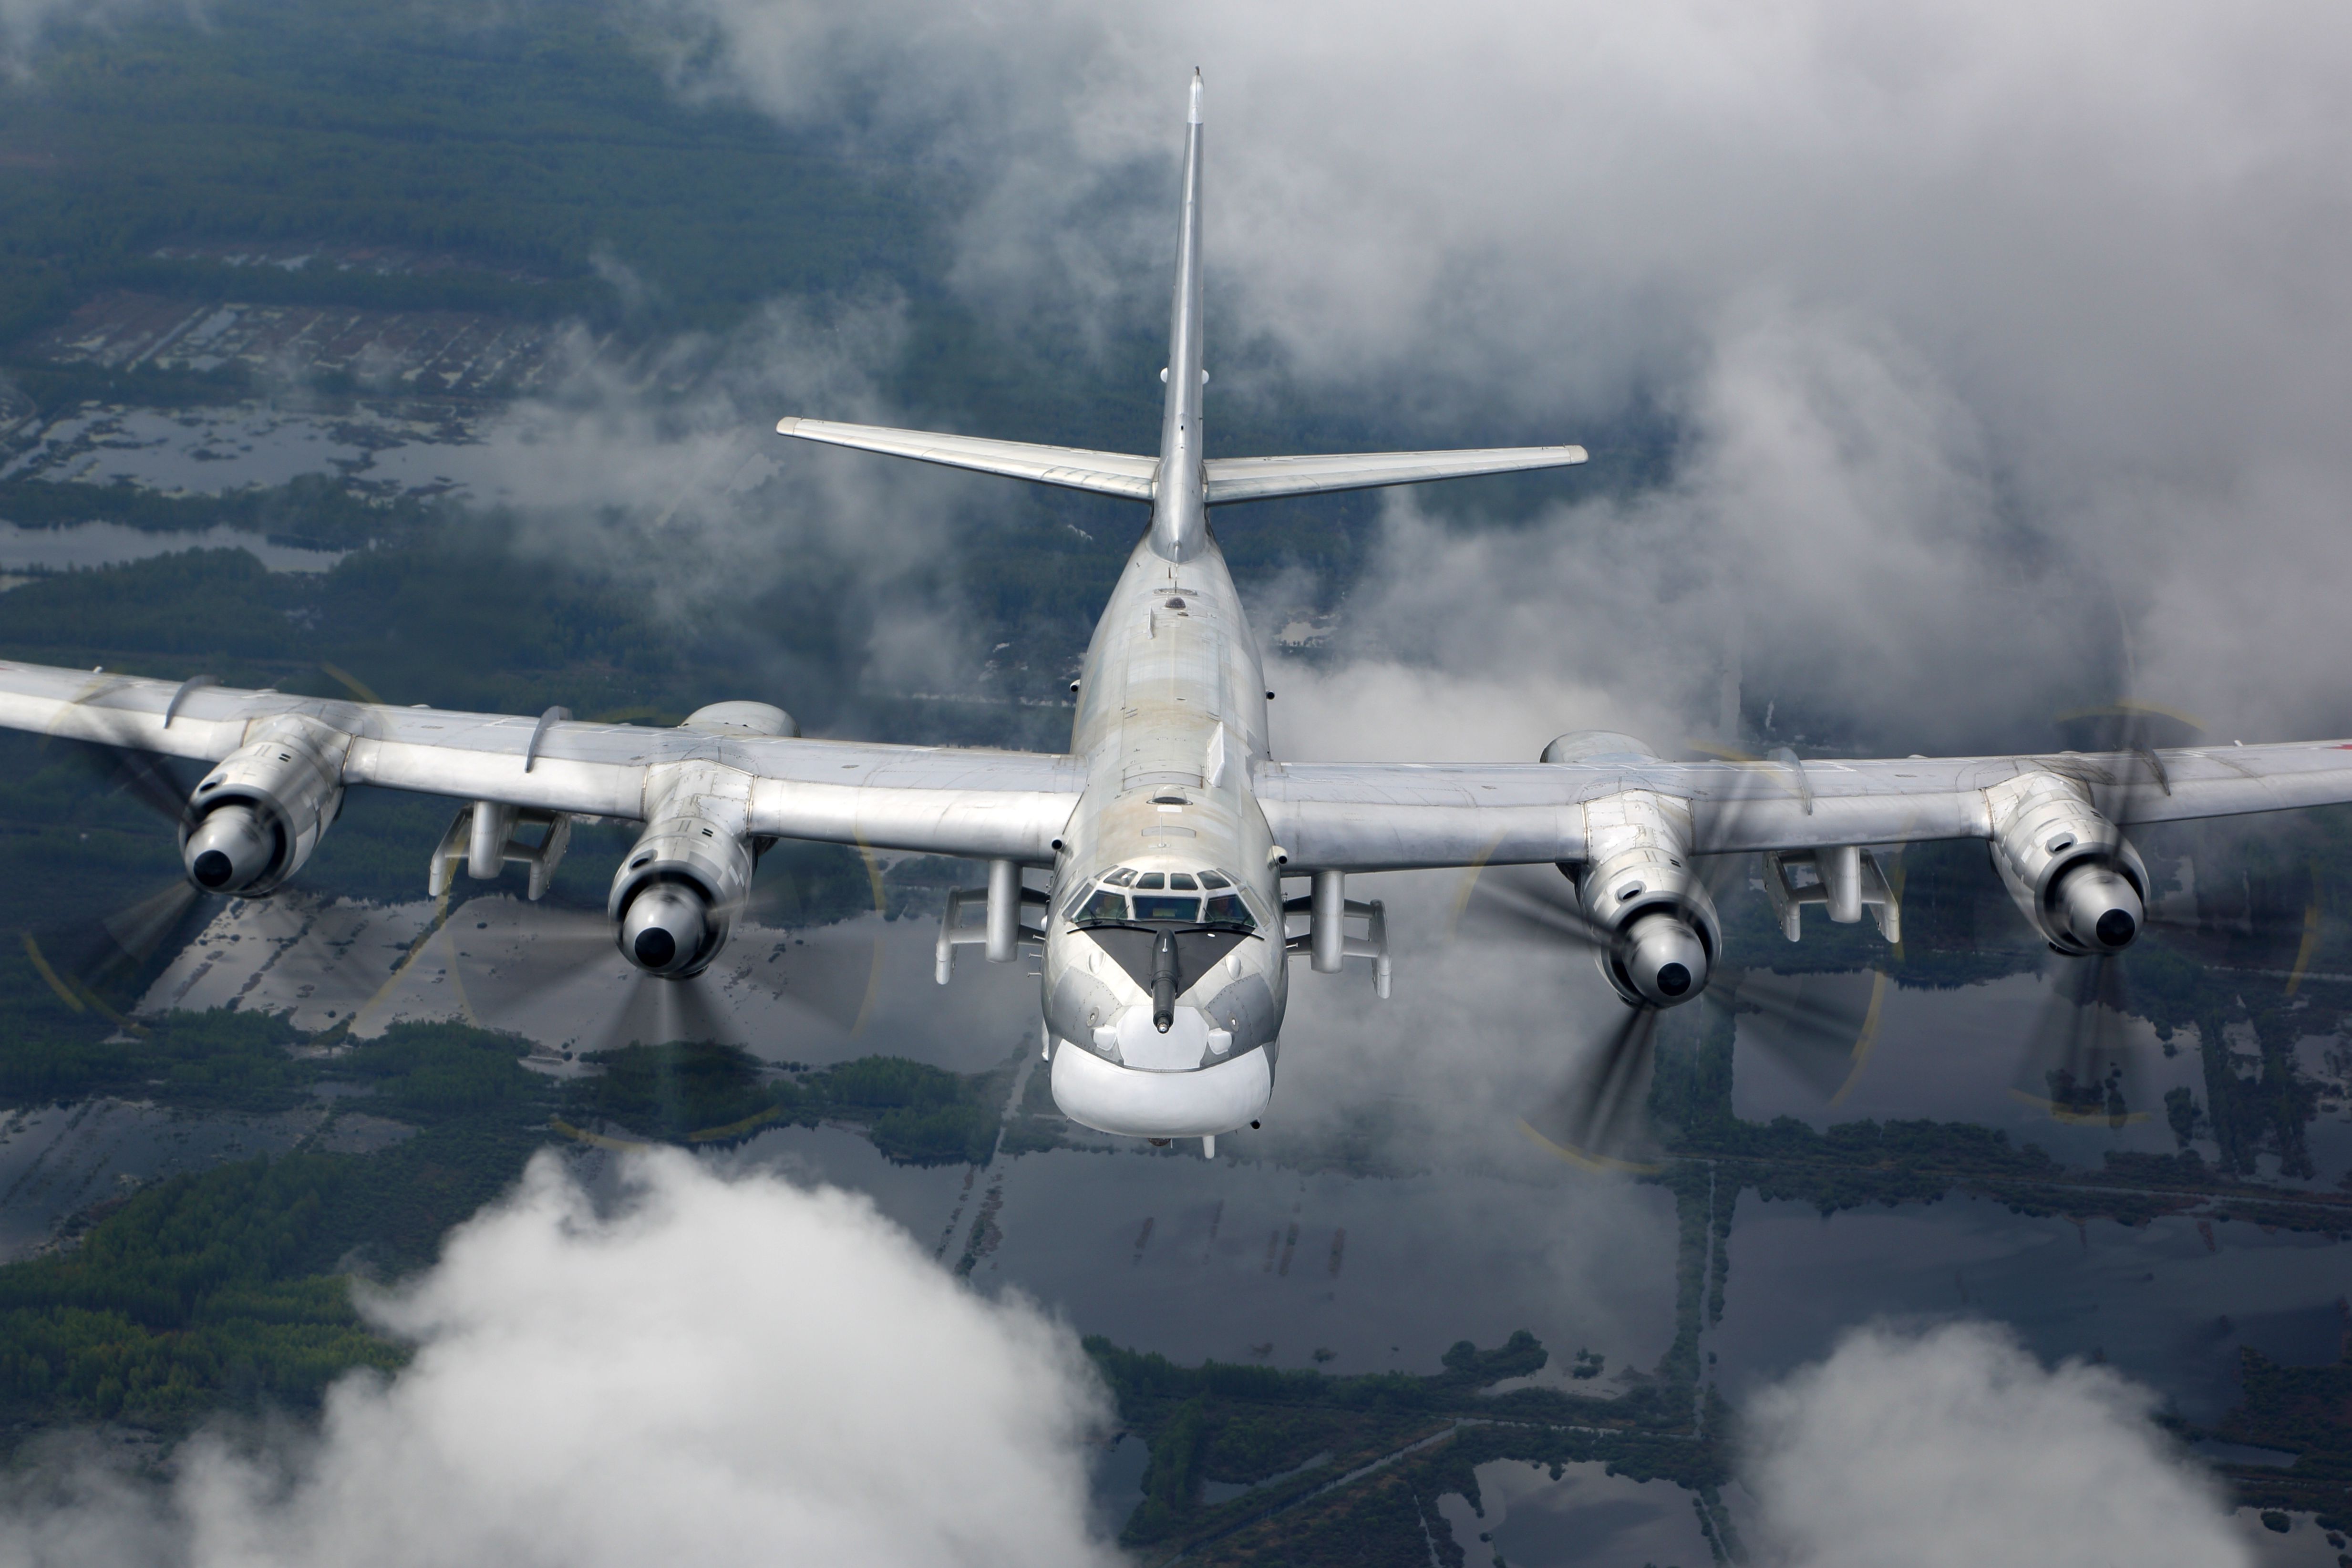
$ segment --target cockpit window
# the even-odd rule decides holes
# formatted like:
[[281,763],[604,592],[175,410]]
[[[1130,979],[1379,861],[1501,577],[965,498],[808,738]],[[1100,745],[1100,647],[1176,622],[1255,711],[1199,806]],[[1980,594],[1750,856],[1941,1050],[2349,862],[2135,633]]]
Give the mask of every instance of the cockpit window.
[[1096,890],[1071,917],[1074,921],[1122,921],[1128,918],[1127,898],[1122,894],[1107,887]]
[[1207,899],[1202,923],[1225,926],[1244,931],[1255,931],[1255,922],[1238,896],[1231,892]]
[[1192,897],[1138,892],[1134,900],[1137,919],[1144,921],[1190,921],[1198,919],[1199,899]]
[[[1063,919],[1076,924],[1135,921],[1197,923],[1245,932],[1258,931],[1261,916],[1253,913],[1248,893],[1231,874],[1210,870],[1192,872],[1140,872],[1131,867],[1119,867],[1079,887],[1063,907]],[[1132,896],[1118,889],[1132,887]]]

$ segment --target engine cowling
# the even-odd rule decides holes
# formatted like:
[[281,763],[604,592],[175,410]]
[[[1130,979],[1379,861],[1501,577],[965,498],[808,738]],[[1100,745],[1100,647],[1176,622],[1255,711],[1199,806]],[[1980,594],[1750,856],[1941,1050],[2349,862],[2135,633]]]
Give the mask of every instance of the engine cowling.
[[1990,858],[2017,906],[2053,950],[2074,956],[2119,952],[2135,940],[2144,921],[2148,879],[2145,865],[2118,828],[2095,809],[2083,783],[2038,770],[2020,775],[1985,791],[1991,808]]
[[[1585,805],[1587,860],[1559,867],[1577,889],[1581,911],[1589,924],[1611,937],[1599,954],[1600,966],[1614,989],[1630,1004],[1668,1008],[1702,994],[1722,943],[1720,920],[1688,852],[1693,832],[1687,802],[1645,790],[1631,790],[1593,800]],[[1631,761],[1657,761],[1638,740],[1612,731],[1582,731],[1559,737],[1545,749],[1540,761],[1560,763],[1622,756]]]
[[248,898],[267,896],[306,863],[342,802],[341,761],[350,736],[310,719],[288,714],[267,721],[254,731],[256,738],[214,767],[193,793],[180,832],[184,864],[192,881],[205,891]]
[[749,890],[755,861],[750,845],[723,823],[698,814],[668,816],[649,825],[617,872],[607,905],[622,952],[637,968],[671,979],[687,979],[707,968],[725,943],[733,917]]

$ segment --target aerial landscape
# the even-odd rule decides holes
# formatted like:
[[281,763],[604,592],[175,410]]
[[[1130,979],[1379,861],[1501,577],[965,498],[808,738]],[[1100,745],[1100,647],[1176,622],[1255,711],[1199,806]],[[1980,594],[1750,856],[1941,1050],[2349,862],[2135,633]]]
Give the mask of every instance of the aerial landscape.
[[[2352,27],[2326,9],[2090,8],[2056,26],[1965,9],[1485,7],[1446,16],[1225,6],[1119,20],[1054,1],[823,11],[745,0],[452,6],[442,0],[29,0],[0,13],[0,1562],[33,1563],[591,1563],[755,1552],[806,1563],[1649,1565],[2124,1562],[2352,1566],[2352,277],[2342,163]],[[251,863],[205,793],[330,731],[343,768]],[[1151,659],[1223,693],[1214,715],[1137,719]]]

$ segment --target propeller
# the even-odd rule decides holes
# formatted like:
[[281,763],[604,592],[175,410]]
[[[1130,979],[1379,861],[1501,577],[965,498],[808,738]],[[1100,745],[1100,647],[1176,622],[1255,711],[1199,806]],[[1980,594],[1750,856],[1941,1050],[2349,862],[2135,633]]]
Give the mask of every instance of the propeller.
[[[2291,929],[2301,943],[2288,984],[2291,993],[2317,946],[2320,925],[2319,882],[2314,875],[2308,901],[2296,908],[2267,908],[2248,885],[2244,910],[2217,921],[2215,901],[2200,896],[2196,909],[2169,908],[2151,896],[2119,946],[2081,956],[2053,953],[2049,991],[2017,1070],[2011,1095],[2063,1123],[2123,1127],[2149,1118],[2153,1047],[2130,1021],[2147,1013],[2135,1003],[2130,979],[2132,939],[2150,928],[2192,948],[2252,941],[2259,949]],[[2075,770],[2091,784],[2150,781],[2169,793],[2159,749],[2196,744],[2203,734],[2195,719],[2168,708],[2128,700],[2060,715],[2057,721],[2068,743],[2089,755],[2050,758],[2053,768]],[[2111,818],[2127,839],[2141,823],[2125,810]],[[2104,940],[2116,913],[2112,910],[2091,925]]]
[[[175,874],[97,917],[72,918],[19,934],[25,953],[37,974],[71,1011],[94,1011],[124,1027],[139,1028],[116,1004],[131,1005],[136,997],[123,997],[170,938],[183,934],[203,895],[184,875]],[[89,776],[93,798],[124,800],[175,837],[185,810],[186,792],[161,762],[146,754],[97,743],[52,738],[47,744],[61,748],[75,769]]]
[[[2119,1129],[2149,1118],[2149,1046],[2130,1023],[2144,1012],[2131,995],[2131,948],[2143,931],[2152,928],[2189,941],[2213,936],[2213,928],[2200,913],[2166,909],[2157,898],[2105,897],[2113,872],[2078,872],[2067,880],[2067,893],[2095,914],[2069,911],[2077,928],[2095,931],[2098,953],[2053,952],[2048,994],[2026,1044],[2010,1095],[2060,1122]],[[2053,771],[2072,771],[2096,786],[2127,778],[2170,791],[2158,750],[2197,743],[2205,732],[2185,711],[2127,700],[2058,714],[2058,727],[2074,753],[2048,759]],[[2299,912],[2304,939],[2297,969],[2315,948],[2320,910],[2314,881],[2310,904]],[[2130,811],[2116,811],[2110,819],[2127,840],[2141,822]],[[2241,931],[2253,937],[2259,913],[2250,897]],[[2127,908],[2138,908],[2138,920],[2126,920]],[[2146,799],[2143,792],[2121,799]]]
[[[1886,980],[1882,973],[1785,975],[1729,963],[1717,954],[1702,980],[1702,1004],[1740,1015],[1744,1038],[1832,1103],[1852,1084],[1870,1049]],[[1559,1089],[1522,1120],[1529,1131],[1556,1151],[1590,1168],[1654,1169],[1654,1148],[1643,1125],[1659,1030],[1671,1005],[1646,1000],[1626,1005],[1624,1017],[1583,1044]],[[1534,938],[1605,956],[1628,940],[1586,920],[1569,880],[1550,867],[1492,867],[1480,871],[1465,891],[1463,918],[1505,937]],[[1714,858],[1715,880],[1727,880],[1747,863],[1744,855]]]
[[[639,1045],[656,1047],[689,1043],[748,1044],[730,994],[747,984],[792,999],[854,1035],[862,1028],[880,984],[881,937],[844,926],[824,936],[807,923],[814,903],[787,856],[772,859],[736,917],[735,936],[709,970],[683,978],[628,963],[616,946],[614,927],[602,908],[566,902],[560,888],[540,902],[445,899],[435,918],[381,984],[358,987],[336,1008],[347,1031],[373,1033],[387,1009],[417,994],[406,982],[414,971],[445,973],[450,994],[468,1021],[488,1027],[522,1027],[543,1042],[541,1051],[572,1058]],[[666,1052],[656,1061],[664,1093],[672,1091],[677,1052]],[[577,1035],[562,1039],[558,1016],[585,1020]],[[312,994],[312,1005],[337,1000]]]

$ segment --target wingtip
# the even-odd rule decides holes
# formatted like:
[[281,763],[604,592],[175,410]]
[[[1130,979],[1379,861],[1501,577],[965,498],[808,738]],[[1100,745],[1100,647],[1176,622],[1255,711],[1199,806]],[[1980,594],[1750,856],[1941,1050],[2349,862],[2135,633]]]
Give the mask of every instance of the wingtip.
[[1563,454],[1569,462],[1580,464],[1589,460],[1589,451],[1580,445],[1569,445],[1563,448]]
[[1188,123],[1200,124],[1202,121],[1202,82],[1200,69],[1197,66],[1191,85]]
[[787,417],[779,420],[775,428],[777,433],[788,436],[794,435],[801,421],[798,417]]

